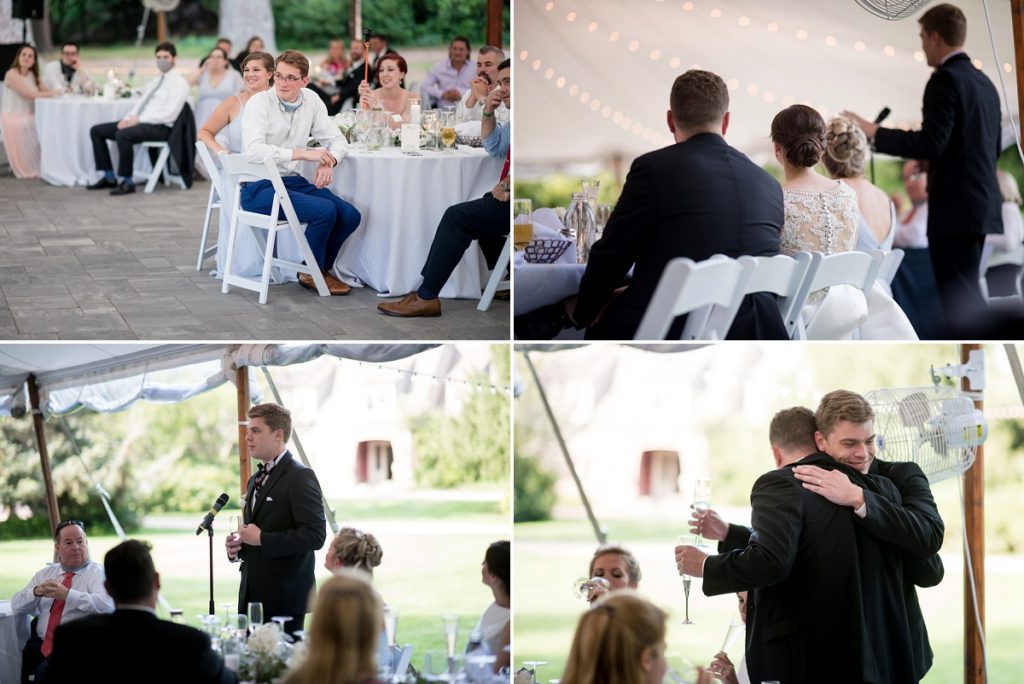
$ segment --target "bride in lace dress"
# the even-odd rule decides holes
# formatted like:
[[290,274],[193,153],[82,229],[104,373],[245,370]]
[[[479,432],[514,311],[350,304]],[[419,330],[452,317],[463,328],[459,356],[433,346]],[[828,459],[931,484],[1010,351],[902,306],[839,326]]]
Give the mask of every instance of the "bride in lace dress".
[[[820,252],[826,256],[855,249],[857,241],[858,209],[856,194],[847,184],[824,177],[814,170],[826,148],[826,125],[819,113],[806,105],[793,105],[778,113],[772,123],[771,134],[776,157],[784,170],[784,224],[780,239],[780,252],[790,256],[800,251]],[[868,316],[866,299],[861,291],[849,285],[839,285],[810,293],[802,315],[808,339],[848,339]]]

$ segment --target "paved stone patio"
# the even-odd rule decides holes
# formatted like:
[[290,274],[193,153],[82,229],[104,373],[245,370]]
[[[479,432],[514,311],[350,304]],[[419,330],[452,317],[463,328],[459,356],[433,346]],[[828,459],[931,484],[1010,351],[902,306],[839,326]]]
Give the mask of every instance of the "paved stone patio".
[[267,305],[259,305],[256,292],[233,288],[227,296],[220,292],[221,282],[209,275],[214,259],[208,258],[201,273],[194,269],[209,186],[201,177],[189,191],[160,186],[153,193],[111,198],[106,192],[53,186],[41,181],[24,181],[5,174],[0,183],[0,339],[79,339],[201,340],[210,339],[317,340],[509,340],[510,310],[508,301],[495,301],[488,312],[476,311],[477,300],[442,300],[443,316],[430,319],[399,319],[378,314],[376,304],[384,300],[369,288],[354,288],[350,296],[322,298],[294,283],[272,286]]

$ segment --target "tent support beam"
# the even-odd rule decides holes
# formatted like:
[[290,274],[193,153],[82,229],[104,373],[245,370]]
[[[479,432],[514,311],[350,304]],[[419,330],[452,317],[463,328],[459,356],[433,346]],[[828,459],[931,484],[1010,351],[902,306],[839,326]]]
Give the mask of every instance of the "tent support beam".
[[46,439],[42,413],[40,409],[39,390],[35,375],[29,375],[27,381],[32,417],[39,455],[40,456],[46,493],[48,511],[51,527],[51,534],[55,533],[56,528],[60,521],[60,514],[53,484],[51,467]]
[[486,11],[487,22],[486,27],[487,44],[498,47],[502,47],[502,24],[503,4],[502,0],[487,0]]
[[237,406],[239,458],[240,464],[240,499],[245,496],[247,483],[251,474],[251,463],[246,441],[246,435],[248,419],[247,413],[251,404],[251,400],[249,384],[248,367],[243,366],[236,369]]
[[[984,445],[978,445],[974,465],[964,475],[965,534],[971,546],[966,550],[970,555],[970,563],[964,563],[964,684],[984,684],[986,678],[984,653],[981,643],[981,634],[985,628],[985,602],[984,467]],[[960,364],[968,364],[970,352],[981,348],[979,344],[962,344],[960,348]],[[974,573],[974,582],[977,592],[977,614],[980,618],[980,625],[976,618],[975,598],[971,588],[971,568]],[[972,391],[968,380],[965,376],[961,381],[961,390],[967,392]],[[974,406],[978,411],[983,410],[983,400],[974,400]]]
[[534,380],[547,415],[570,473],[575,483],[598,542],[602,545],[606,543],[606,534],[600,527],[595,516],[578,475],[557,421],[551,408],[542,384],[533,364],[528,351],[524,350],[522,354]]
[[[1024,103],[1024,75],[1021,70],[1024,66],[1024,0],[1011,0],[1012,28],[1016,66],[1015,71],[1018,99],[1018,103]],[[1009,122],[1013,126],[1012,115]],[[1018,121],[1020,120],[1018,104]]]

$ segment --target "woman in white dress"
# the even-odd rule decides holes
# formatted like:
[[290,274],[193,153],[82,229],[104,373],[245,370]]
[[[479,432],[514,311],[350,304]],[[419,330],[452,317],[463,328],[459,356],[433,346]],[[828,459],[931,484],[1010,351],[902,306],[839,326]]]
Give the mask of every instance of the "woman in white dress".
[[510,642],[510,542],[505,540],[492,543],[487,549],[481,570],[482,582],[491,589],[494,600],[485,610],[473,631],[481,636],[483,645],[489,654],[496,656],[493,672],[497,673],[503,667],[510,665],[510,654],[506,649]]
[[40,79],[37,51],[33,46],[25,45],[18,52],[4,78],[5,87],[0,108],[0,129],[9,163],[16,177],[23,179],[38,178],[40,173],[40,150],[34,115],[34,102],[36,98],[58,96],[60,91],[46,89]]
[[997,169],[997,177],[1003,201],[1002,208],[1003,233],[986,235],[985,251],[991,250],[986,269],[981,276],[986,279],[990,297],[1014,294],[1019,286],[1013,279],[1019,277],[1017,265],[1024,261],[1024,224],[1021,213],[1021,197],[1016,181],[1013,176],[1003,169]]
[[[856,195],[850,186],[823,176],[815,171],[826,146],[826,124],[816,110],[804,105],[793,105],[778,113],[772,123],[771,132],[776,158],[784,170],[784,225],[780,237],[780,252],[791,256],[799,251],[820,252],[825,256],[855,250],[859,217]],[[848,339],[867,317],[867,303],[863,293],[851,286],[841,285],[810,293],[802,314],[808,339]]]
[[219,104],[239,92],[242,88],[242,77],[229,65],[227,53],[222,48],[213,48],[204,62],[202,67],[189,77],[188,81],[190,85],[198,85],[198,94],[199,98],[195,110],[195,119],[199,127],[203,125]]
[[398,128],[403,123],[408,123],[411,115],[411,101],[416,95],[400,86],[408,71],[408,67],[404,58],[397,54],[389,53],[380,58],[377,69],[377,77],[381,86],[373,91],[367,82],[363,81],[359,86],[360,104],[365,108],[379,107],[394,116],[398,116],[401,120],[389,119],[388,123],[391,128]]
[[[895,208],[888,195],[864,177],[864,165],[869,149],[864,132],[850,120],[844,117],[836,117],[828,122],[823,162],[831,177],[841,181],[853,189],[857,197],[858,213],[857,250],[867,252],[873,250],[891,251],[897,228]],[[911,323],[897,303],[893,300],[887,283],[876,282],[867,298],[868,316],[857,332],[860,339],[919,339]]]

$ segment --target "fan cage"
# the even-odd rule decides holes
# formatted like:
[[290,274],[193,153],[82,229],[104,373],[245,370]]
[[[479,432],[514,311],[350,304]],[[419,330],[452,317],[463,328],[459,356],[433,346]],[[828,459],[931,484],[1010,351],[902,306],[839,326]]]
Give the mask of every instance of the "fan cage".
[[888,461],[917,463],[932,483],[960,475],[973,465],[977,447],[987,436],[987,426],[980,412],[975,409],[971,400],[955,388],[945,386],[879,389],[868,393],[865,397],[875,412],[875,430],[877,438],[877,458]]
[[929,0],[855,0],[859,5],[869,12],[879,17],[889,20],[896,20],[908,18],[929,2]]

